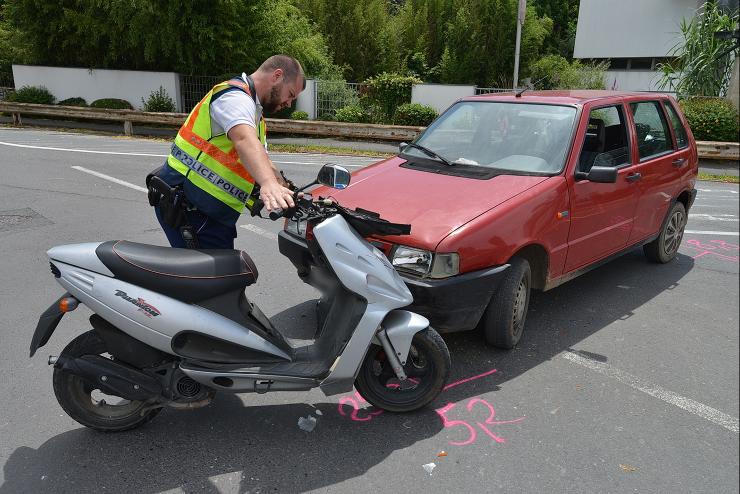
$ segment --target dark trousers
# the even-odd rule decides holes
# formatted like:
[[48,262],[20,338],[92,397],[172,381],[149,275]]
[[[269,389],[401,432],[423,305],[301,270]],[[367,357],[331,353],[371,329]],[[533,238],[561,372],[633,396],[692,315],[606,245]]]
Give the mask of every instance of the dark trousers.
[[[200,249],[234,249],[234,239],[237,237],[236,226],[228,226],[209,218],[201,213],[196,211],[187,211],[186,215],[189,222],[197,236]],[[156,216],[171,246],[178,248],[187,248],[179,231],[171,227],[163,221],[160,208],[156,206],[155,210]]]

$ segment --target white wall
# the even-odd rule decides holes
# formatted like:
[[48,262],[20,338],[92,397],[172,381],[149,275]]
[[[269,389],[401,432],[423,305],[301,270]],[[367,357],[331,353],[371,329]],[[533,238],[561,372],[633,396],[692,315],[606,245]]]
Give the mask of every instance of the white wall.
[[621,91],[662,91],[658,84],[660,77],[660,73],[648,70],[607,70],[605,78],[606,82],[605,89],[613,89]]
[[12,65],[13,73],[16,89],[25,85],[34,86],[44,86],[55,96],[58,101],[73,97],[82,97],[89,103],[100,98],[116,98],[126,100],[137,109],[142,109],[142,98],[146,101],[152,92],[157,91],[161,85],[175,102],[177,111],[182,111],[178,74],[166,72],[128,71],[93,69],[52,67],[19,65]]
[[308,119],[312,120],[316,118],[316,81],[312,79],[307,79],[305,88],[298,96],[296,100],[296,106],[295,111],[305,111],[308,115]]
[[418,103],[430,106],[436,109],[441,113],[457,100],[464,97],[475,95],[475,85],[452,85],[430,84],[414,84],[412,87],[412,92],[411,103]]
[[704,3],[697,0],[581,0],[580,4],[574,52],[574,58],[616,58],[665,57],[680,38],[680,24],[682,19],[694,17],[698,4]]

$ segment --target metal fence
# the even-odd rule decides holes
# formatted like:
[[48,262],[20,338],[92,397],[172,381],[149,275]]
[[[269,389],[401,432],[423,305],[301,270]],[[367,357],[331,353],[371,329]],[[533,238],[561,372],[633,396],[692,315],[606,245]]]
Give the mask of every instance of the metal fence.
[[315,93],[316,118],[320,120],[333,120],[337,110],[347,106],[354,106],[359,105],[361,95],[365,93],[367,89],[367,85],[359,83],[349,83],[342,81],[335,81],[317,80],[315,86],[316,95]]
[[186,75],[180,74],[180,89],[182,100],[182,112],[189,113],[206,94],[217,84],[224,81],[224,76],[210,76]]
[[480,87],[476,87],[475,90],[475,95],[483,95],[488,94],[505,92],[509,92],[513,91],[513,89],[507,88],[502,88]]
[[9,72],[0,72],[0,100],[4,100],[7,96],[9,94],[14,91],[15,85],[14,86],[13,74]]

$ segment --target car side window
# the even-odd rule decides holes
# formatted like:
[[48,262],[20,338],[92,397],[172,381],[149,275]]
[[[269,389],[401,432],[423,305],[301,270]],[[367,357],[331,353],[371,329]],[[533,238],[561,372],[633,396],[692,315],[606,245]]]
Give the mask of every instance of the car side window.
[[637,144],[640,161],[669,151],[673,149],[667,122],[658,101],[644,101],[630,104],[634,119],[637,138]]
[[622,104],[591,110],[583,146],[579,158],[578,171],[588,173],[593,166],[610,167],[615,167],[631,163],[629,142]]
[[685,128],[674,107],[669,102],[665,102],[665,107],[668,113],[670,121],[674,131],[677,147],[681,149],[685,148],[689,145],[688,136]]

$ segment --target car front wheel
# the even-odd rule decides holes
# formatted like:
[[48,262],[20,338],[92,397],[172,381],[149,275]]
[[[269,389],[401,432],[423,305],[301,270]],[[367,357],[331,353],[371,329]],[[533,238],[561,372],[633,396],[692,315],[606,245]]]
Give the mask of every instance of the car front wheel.
[[484,334],[486,342],[495,347],[505,349],[511,349],[518,343],[523,332],[530,298],[531,286],[531,269],[527,260],[519,258],[514,258],[509,262],[510,266],[504,273],[504,277],[485,311],[481,320],[480,326]]

